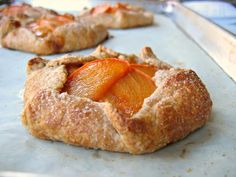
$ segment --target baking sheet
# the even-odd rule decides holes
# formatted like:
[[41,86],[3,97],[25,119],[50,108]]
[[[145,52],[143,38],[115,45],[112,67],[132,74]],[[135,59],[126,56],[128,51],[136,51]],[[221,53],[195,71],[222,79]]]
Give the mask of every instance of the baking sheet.
[[[141,48],[145,46],[150,46],[158,56],[174,66],[194,69],[206,85],[209,91],[213,101],[213,109],[211,118],[207,125],[189,136],[180,142],[170,145],[156,152],[151,154],[135,156],[124,153],[115,153],[97,150],[86,149],[57,142],[44,141],[32,137],[21,124],[20,119],[20,115],[23,104],[19,96],[25,80],[25,66],[28,60],[35,55],[17,51],[0,48],[0,177],[5,171],[16,172],[22,172],[54,176],[81,176],[86,177],[115,176],[145,176],[192,177],[206,176],[219,177],[227,176],[232,177],[236,176],[236,88],[236,84],[212,61],[210,57],[199,48],[195,43],[179,30],[173,22],[167,17],[160,15],[156,15],[156,22],[154,26],[125,30],[110,30],[110,34],[114,37],[104,42],[104,45],[118,51],[126,53],[138,53]],[[87,54],[94,49],[90,49],[77,52],[71,52],[75,54]],[[62,55],[55,55],[45,57],[51,59]]]

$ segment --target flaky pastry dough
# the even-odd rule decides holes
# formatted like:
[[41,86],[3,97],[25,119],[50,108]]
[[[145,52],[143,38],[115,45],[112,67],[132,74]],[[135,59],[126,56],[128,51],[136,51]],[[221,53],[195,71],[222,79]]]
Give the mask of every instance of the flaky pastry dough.
[[[122,5],[123,6],[128,7],[126,8],[130,10],[123,10],[118,8],[116,11],[109,13],[111,12],[102,12],[94,14],[92,12],[96,7],[82,11],[82,13],[81,14],[77,16],[77,20],[80,21],[87,21],[98,24],[101,24],[109,28],[123,29],[144,26],[152,25],[154,20],[154,17],[152,13],[144,10],[143,8],[127,4],[117,3]],[[117,6],[117,5],[118,4],[114,5]]]
[[[206,88],[194,71],[190,70],[175,68],[161,61],[155,56],[150,48],[146,47],[142,50],[140,56],[122,54],[100,46],[93,53],[87,56],[66,56],[53,60],[46,60],[39,57],[30,60],[27,67],[27,78],[25,86],[24,99],[24,107],[22,117],[22,121],[32,135],[42,139],[61,141],[66,143],[89,148],[101,149],[110,151],[127,152],[134,154],[140,154],[153,152],[169,144],[179,140],[185,137],[190,133],[204,125],[207,121],[211,112],[212,104],[209,94]],[[90,99],[68,94],[62,91],[68,75],[68,67],[74,66],[78,67],[89,61],[105,58],[118,58],[123,60],[127,60],[132,63],[142,63],[157,66],[158,70],[153,78],[157,87],[151,96],[145,99],[141,109],[131,117],[122,117],[110,103],[106,102],[96,102]]]
[[[24,8],[20,14],[5,15],[0,13],[0,42],[3,47],[13,49],[29,52],[35,53],[41,55],[45,55],[57,53],[61,53],[71,51],[87,48],[95,46],[103,41],[108,37],[108,33],[106,28],[102,25],[98,24],[93,24],[85,22],[81,23],[75,20],[73,20],[70,22],[56,26],[53,30],[48,31],[45,36],[40,36],[31,29],[32,24],[39,22],[36,20],[42,19],[42,22],[46,23],[43,27],[38,26],[40,29],[47,27],[47,23],[44,19],[52,21],[59,16],[62,16],[53,11],[38,7],[33,7],[27,4],[23,4]],[[67,14],[63,16],[69,16],[73,17],[73,15]]]

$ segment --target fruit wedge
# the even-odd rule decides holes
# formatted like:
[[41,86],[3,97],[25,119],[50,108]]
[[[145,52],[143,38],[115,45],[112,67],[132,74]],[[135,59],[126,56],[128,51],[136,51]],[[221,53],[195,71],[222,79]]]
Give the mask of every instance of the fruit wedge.
[[74,21],[74,17],[68,14],[63,14],[65,15],[59,15],[54,17],[48,18],[43,17],[38,19],[36,20],[38,21],[29,24],[28,27],[31,31],[33,31],[36,35],[40,37],[44,37],[50,32],[51,32],[57,27],[61,25],[62,25],[73,22]]
[[111,58],[109,59],[98,60],[91,62],[90,62],[84,65],[75,71],[68,77],[67,82],[65,85],[64,91],[67,91],[69,95],[70,94],[76,95],[82,97],[86,97],[96,101],[100,99],[118,80],[126,75],[129,70],[129,64],[128,62],[116,59]]
[[114,13],[119,10],[130,10],[127,5],[127,4],[122,3],[118,3],[114,5],[113,6],[108,4],[102,4],[95,7],[91,9],[91,13],[93,14],[108,13]]
[[103,5],[99,5],[91,9],[91,13],[94,14],[107,13],[111,11],[112,9],[112,7],[110,5],[106,4],[101,4]]
[[117,108],[119,112],[125,115],[130,116],[137,112],[142,106],[144,99],[149,96],[153,93],[156,87],[154,83],[149,76],[145,74],[138,70],[134,69],[131,67],[129,72],[126,76],[122,78],[117,82],[115,84],[102,99],[102,101],[106,101],[109,102]]
[[156,71],[157,71],[157,67],[149,65],[139,64],[131,64],[131,67],[141,71],[150,76],[151,77],[153,77],[154,76]]

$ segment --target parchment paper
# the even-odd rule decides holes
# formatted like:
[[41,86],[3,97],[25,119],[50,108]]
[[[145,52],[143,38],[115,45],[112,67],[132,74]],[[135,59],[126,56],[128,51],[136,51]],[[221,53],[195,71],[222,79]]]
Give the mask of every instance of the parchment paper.
[[[150,46],[158,56],[174,66],[194,69],[206,85],[209,91],[213,101],[213,109],[211,118],[207,125],[181,141],[177,143],[170,145],[163,149],[151,154],[135,156],[123,153],[115,153],[97,150],[86,149],[57,142],[44,141],[32,137],[22,125],[20,120],[20,116],[23,104],[19,96],[20,92],[23,87],[25,79],[25,66],[28,60],[35,55],[27,53],[0,48],[0,176],[8,173],[2,173],[6,171],[15,172],[22,172],[53,176],[81,176],[86,177],[115,176],[127,176],[146,177],[150,176],[186,177],[184,176],[193,177],[205,176],[216,177],[236,177],[236,84],[222,71],[220,67],[213,62],[210,57],[199,48],[193,41],[180,31],[170,19],[157,14],[155,26],[125,30],[111,30],[110,34],[114,37],[104,42],[104,45],[118,51],[126,53],[138,53],[141,48],[145,46]],[[94,49],[90,49],[78,52],[72,52],[75,54],[87,54]],[[61,55],[46,56],[46,58],[54,58]]]

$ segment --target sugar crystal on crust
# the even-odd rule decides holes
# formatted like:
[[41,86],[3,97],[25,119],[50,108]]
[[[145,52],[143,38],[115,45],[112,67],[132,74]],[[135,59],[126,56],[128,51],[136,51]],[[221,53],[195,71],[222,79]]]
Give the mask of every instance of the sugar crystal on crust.
[[[29,67],[29,70],[25,87],[24,102],[25,103],[22,115],[22,121],[33,135],[42,139],[49,139],[89,148],[102,149],[111,151],[126,152],[136,154],[149,153],[161,148],[168,144],[179,140],[183,138],[193,131],[199,128],[205,124],[209,118],[211,112],[212,104],[208,91],[195,72],[191,70],[183,69],[177,69],[157,59],[155,55],[147,48],[144,49],[141,57],[130,55],[120,54],[100,46],[96,50],[93,54],[85,57],[71,57],[71,63],[68,57],[58,59],[50,62],[43,60],[31,61],[31,66],[40,61],[46,63],[44,67]],[[159,67],[153,78],[157,87],[155,91],[150,96],[145,99],[141,109],[132,116],[128,118],[121,115],[113,105],[107,102],[96,102],[87,98],[83,98],[63,92],[62,89],[67,79],[68,72],[66,66],[70,64],[75,65],[81,62],[97,59],[105,55],[107,57],[122,56],[122,60],[125,59],[138,63],[152,64]]]

